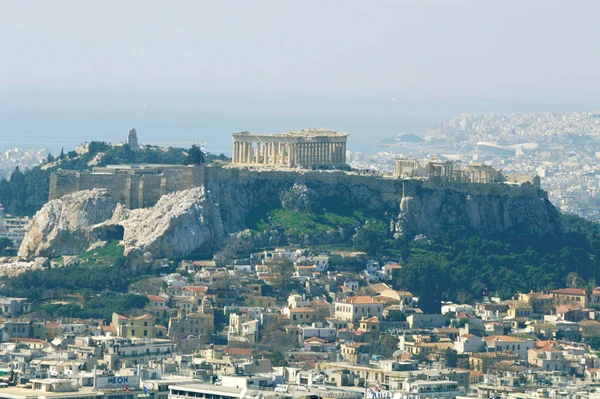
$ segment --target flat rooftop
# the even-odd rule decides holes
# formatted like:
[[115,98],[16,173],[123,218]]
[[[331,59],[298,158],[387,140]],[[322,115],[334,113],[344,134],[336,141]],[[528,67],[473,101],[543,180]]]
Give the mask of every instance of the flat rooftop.
[[92,388],[81,388],[77,391],[71,392],[49,392],[39,391],[27,388],[17,387],[8,387],[6,388],[0,388],[0,399],[36,399],[41,397],[50,398],[89,398],[104,397],[104,392],[100,391],[93,391]]

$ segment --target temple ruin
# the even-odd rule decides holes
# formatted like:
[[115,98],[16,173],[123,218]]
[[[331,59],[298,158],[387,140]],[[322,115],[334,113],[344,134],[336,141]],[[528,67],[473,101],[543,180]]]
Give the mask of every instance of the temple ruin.
[[309,168],[318,166],[325,167],[338,167],[346,165],[346,151],[347,133],[342,133],[327,129],[317,128],[319,129],[306,129],[271,135],[259,135],[243,132],[233,134],[233,142],[232,163],[240,165],[251,165],[297,167]]
[[395,160],[394,176],[403,179],[411,179],[434,180],[442,182],[489,184],[494,183],[519,184],[530,184],[540,188],[540,180],[539,176],[531,175],[510,175],[495,169],[490,165],[474,163],[466,165],[462,165],[449,160],[441,160],[437,158],[423,159],[414,159],[402,157],[397,157]]

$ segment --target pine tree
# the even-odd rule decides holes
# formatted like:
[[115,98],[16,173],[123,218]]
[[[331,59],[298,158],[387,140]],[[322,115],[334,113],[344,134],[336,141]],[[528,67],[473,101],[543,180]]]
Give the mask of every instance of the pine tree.
[[185,159],[184,162],[185,165],[200,165],[205,163],[206,161],[206,157],[204,153],[198,146],[194,145],[191,145],[193,146],[189,149],[188,154]]

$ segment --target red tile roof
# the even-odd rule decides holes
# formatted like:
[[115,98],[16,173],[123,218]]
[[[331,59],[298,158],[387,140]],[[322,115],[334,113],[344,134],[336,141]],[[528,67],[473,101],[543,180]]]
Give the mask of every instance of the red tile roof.
[[341,300],[340,302],[344,303],[357,304],[375,304],[380,303],[380,302],[369,296],[352,296]]
[[551,294],[568,295],[570,295],[585,296],[586,294],[584,289],[576,288],[561,288],[563,289],[558,289],[550,291]]
[[225,348],[224,351],[229,355],[244,355],[249,356],[253,354],[253,349],[249,348]]

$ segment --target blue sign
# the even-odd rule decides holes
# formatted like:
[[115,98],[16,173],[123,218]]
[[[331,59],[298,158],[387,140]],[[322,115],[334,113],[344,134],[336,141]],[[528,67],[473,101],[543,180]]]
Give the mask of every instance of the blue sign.
[[130,382],[128,377],[122,377],[118,376],[120,377],[109,377],[108,380],[108,384],[121,384]]

